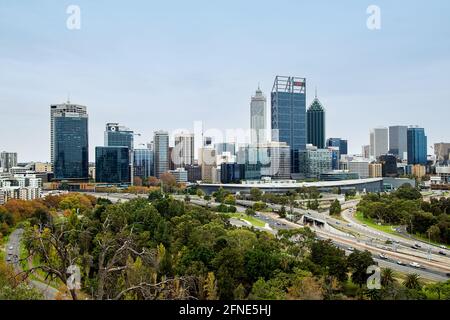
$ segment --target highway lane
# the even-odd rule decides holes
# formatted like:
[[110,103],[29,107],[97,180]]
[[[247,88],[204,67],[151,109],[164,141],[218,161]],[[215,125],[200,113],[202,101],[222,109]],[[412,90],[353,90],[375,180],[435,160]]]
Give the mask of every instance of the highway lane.
[[[437,252],[444,249],[439,248],[432,250],[428,254],[428,248],[426,244],[422,243],[420,248],[412,248],[417,241],[411,241],[402,237],[381,232],[364,226],[353,220],[347,220],[347,224],[343,221],[329,216],[329,214],[319,212],[312,210],[306,210],[297,208],[293,208],[293,211],[299,215],[304,215],[320,221],[327,222],[330,227],[339,229],[346,233],[355,237],[362,241],[371,242],[369,243],[375,247],[380,248],[390,251],[402,252],[418,258],[419,259],[428,259],[432,261],[440,262],[444,263],[448,266],[450,266],[450,260],[448,252],[446,256],[441,255]],[[238,203],[247,206],[251,206],[256,202],[243,200],[239,200]],[[269,208],[276,210],[280,210],[282,206],[275,204],[267,204]],[[352,201],[352,205],[355,206],[359,201]],[[348,211],[352,209],[348,209],[343,211]],[[391,244],[387,244],[390,240]]]
[[[382,242],[377,243],[376,238],[370,236],[360,239],[356,239],[349,234],[348,237],[338,236],[333,233],[324,231],[314,227],[314,231],[320,236],[333,240],[334,242],[347,247],[351,246],[360,250],[369,250],[375,257],[380,253],[391,256],[393,260],[398,259],[409,263],[414,261],[427,266],[426,270],[414,268],[409,266],[402,266],[395,263],[391,263],[393,269],[401,272],[416,273],[420,272],[423,277],[428,279],[435,280],[444,281],[448,279],[445,273],[450,272],[450,265],[437,262],[424,260],[419,257],[411,256],[407,253],[391,252],[394,250],[385,245],[385,248],[375,246],[377,245],[381,246]],[[259,218],[267,222],[272,229],[289,229],[303,227],[300,225],[284,219],[280,218],[274,213],[270,214],[265,212],[258,212]],[[319,219],[323,219],[332,225],[333,221],[338,221],[342,226],[343,222],[337,219],[331,219],[325,215],[311,210],[306,210],[294,208],[297,213],[310,215]],[[139,196],[119,194],[110,195],[92,194],[94,195],[116,200],[117,201],[126,201]],[[198,205],[207,206],[211,206],[213,201],[206,201],[195,196],[191,196],[191,202]],[[237,205],[238,212],[246,211],[244,207]],[[278,209],[282,206],[270,205],[271,209]],[[177,196],[178,200],[183,200],[185,196]]]
[[[6,257],[7,262],[13,266],[14,270],[17,274],[23,271],[20,265],[19,258],[20,260],[20,244],[23,233],[23,229],[15,229],[11,234],[6,248],[7,252]],[[42,282],[34,280],[29,280],[30,284],[41,292],[46,300],[55,300],[58,293],[58,290]]]

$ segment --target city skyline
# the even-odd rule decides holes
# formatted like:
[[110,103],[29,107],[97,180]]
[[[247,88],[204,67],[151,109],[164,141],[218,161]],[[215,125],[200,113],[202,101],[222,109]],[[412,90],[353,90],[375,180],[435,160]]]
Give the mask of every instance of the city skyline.
[[[419,125],[426,128],[429,145],[447,140],[445,123],[435,119],[447,118],[450,112],[446,102],[450,100],[446,75],[450,72],[448,32],[449,21],[440,17],[450,9],[449,2],[440,1],[441,11],[434,10],[424,3],[378,1],[382,14],[382,28],[376,32],[366,28],[366,4],[349,5],[344,8],[336,3],[280,2],[279,7],[290,6],[291,10],[273,10],[269,2],[231,2],[219,5],[179,4],[178,11],[166,4],[149,4],[138,1],[136,6],[110,5],[77,0],[82,12],[82,24],[79,32],[66,29],[66,4],[49,0],[27,5],[7,0],[0,3],[0,30],[9,30],[0,39],[2,50],[0,57],[0,108],[5,121],[0,130],[4,140],[0,149],[18,153],[20,162],[33,161],[50,161],[48,105],[65,101],[70,94],[70,101],[89,107],[90,161],[94,160],[94,147],[102,145],[103,126],[109,122],[121,122],[142,135],[136,138],[138,143],[149,143],[154,132],[161,129],[172,131],[178,128],[191,129],[193,122],[203,120],[206,128],[248,128],[249,118],[247,109],[249,98],[259,83],[263,92],[268,96],[275,74],[296,74],[307,78],[309,88],[306,99],[308,105],[313,101],[313,87],[318,86],[321,101],[327,108],[327,137],[343,137],[349,139],[349,153],[360,153],[361,146],[367,144],[369,128],[394,125]],[[320,13],[324,18],[316,19],[309,12]],[[296,53],[285,59],[276,59],[289,53]],[[210,31],[202,28],[203,23],[210,25]],[[27,137],[33,137],[38,143],[31,143]],[[170,116],[160,110],[172,110]],[[273,23],[258,24],[262,19]],[[160,30],[167,30],[168,37]]]

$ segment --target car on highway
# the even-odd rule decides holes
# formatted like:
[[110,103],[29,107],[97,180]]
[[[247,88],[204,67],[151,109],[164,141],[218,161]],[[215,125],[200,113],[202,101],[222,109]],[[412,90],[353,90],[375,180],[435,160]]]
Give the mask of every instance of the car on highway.
[[11,257],[9,255],[6,259],[7,262],[10,262],[11,261]]
[[399,265],[404,266],[405,264],[405,263],[399,260],[400,261],[395,262]]
[[381,259],[386,260],[387,258],[387,256],[381,253],[379,255],[380,260]]
[[347,223],[347,227],[351,227],[353,226],[349,223],[348,225]]
[[443,245],[439,246],[441,249],[447,249],[447,247]]
[[336,224],[339,225],[340,225],[340,222],[336,221]]
[[438,253],[441,255],[446,256],[446,253],[444,251],[440,250]]
[[421,266],[421,265],[415,262],[411,262],[409,265],[412,267],[416,268],[420,268]]
[[355,249],[352,247],[348,247],[348,249],[347,247],[348,251],[352,251],[352,253]]
[[421,245],[417,243],[416,243],[413,245],[417,248],[421,248]]
[[7,249],[12,250],[15,248],[13,246],[8,246],[10,247]]

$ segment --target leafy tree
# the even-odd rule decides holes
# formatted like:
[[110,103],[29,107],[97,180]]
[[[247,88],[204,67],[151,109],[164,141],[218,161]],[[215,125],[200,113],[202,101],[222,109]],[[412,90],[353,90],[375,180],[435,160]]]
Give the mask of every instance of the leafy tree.
[[334,200],[330,207],[329,212],[330,210],[330,215],[340,215],[342,209],[341,208],[340,202],[336,199],[337,200]]
[[353,283],[357,284],[360,288],[366,283],[368,278],[367,269],[370,266],[375,264],[375,263],[370,252],[366,250],[367,251],[360,251],[356,250],[350,254],[348,258],[348,265],[352,273],[351,278]]
[[406,277],[405,281],[403,283],[404,286],[409,289],[417,290],[421,290],[422,286],[420,282],[420,278],[419,275],[415,274],[408,274]]
[[320,240],[312,243],[311,250],[311,261],[321,268],[323,274],[333,276],[341,282],[345,282],[347,279],[347,262],[344,251],[334,246],[330,240],[324,241]]
[[262,192],[259,188],[252,188],[250,191],[250,195],[252,200],[255,201],[260,201],[262,197],[263,193]]
[[384,287],[391,287],[396,283],[394,271],[390,268],[383,268],[381,272],[381,285]]

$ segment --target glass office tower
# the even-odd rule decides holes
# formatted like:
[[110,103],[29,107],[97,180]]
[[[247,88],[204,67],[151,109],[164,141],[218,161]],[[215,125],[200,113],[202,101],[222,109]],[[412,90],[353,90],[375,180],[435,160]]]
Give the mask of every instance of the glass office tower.
[[169,165],[170,160],[169,145],[169,136],[168,132],[164,131],[156,131],[154,134],[154,175],[158,178],[164,173],[168,172],[170,170]]
[[316,96],[313,102],[310,106],[307,111],[307,143],[317,147],[317,148],[322,149],[325,147],[325,110],[320,102]]
[[134,152],[134,176],[139,177],[142,179],[145,179],[151,176],[153,176],[153,152],[149,149],[135,149]]
[[99,183],[124,184],[130,184],[131,179],[130,174],[129,166],[130,160],[129,155],[130,155],[128,147],[96,147],[96,182]]
[[426,165],[427,161],[427,137],[425,134],[424,128],[416,127],[409,127],[407,131],[407,154],[408,164],[413,164],[411,165],[417,164]]
[[68,102],[67,104],[55,105],[51,105],[51,155],[54,172],[54,180],[62,180],[87,181],[89,178],[88,166],[89,168],[88,143],[88,115],[84,106],[73,105]]
[[306,149],[307,134],[306,131],[306,78],[276,76],[271,94],[271,113],[272,141],[285,142],[291,147],[291,173],[294,178],[299,175],[300,169],[299,156],[299,152]]
[[123,126],[121,126],[117,123],[106,123],[106,129],[104,135],[104,146],[109,147],[117,146],[122,147],[128,147],[131,152],[134,146],[134,132]]
[[407,134],[408,126],[389,126],[389,153],[395,155],[402,160],[406,158],[407,148]]

